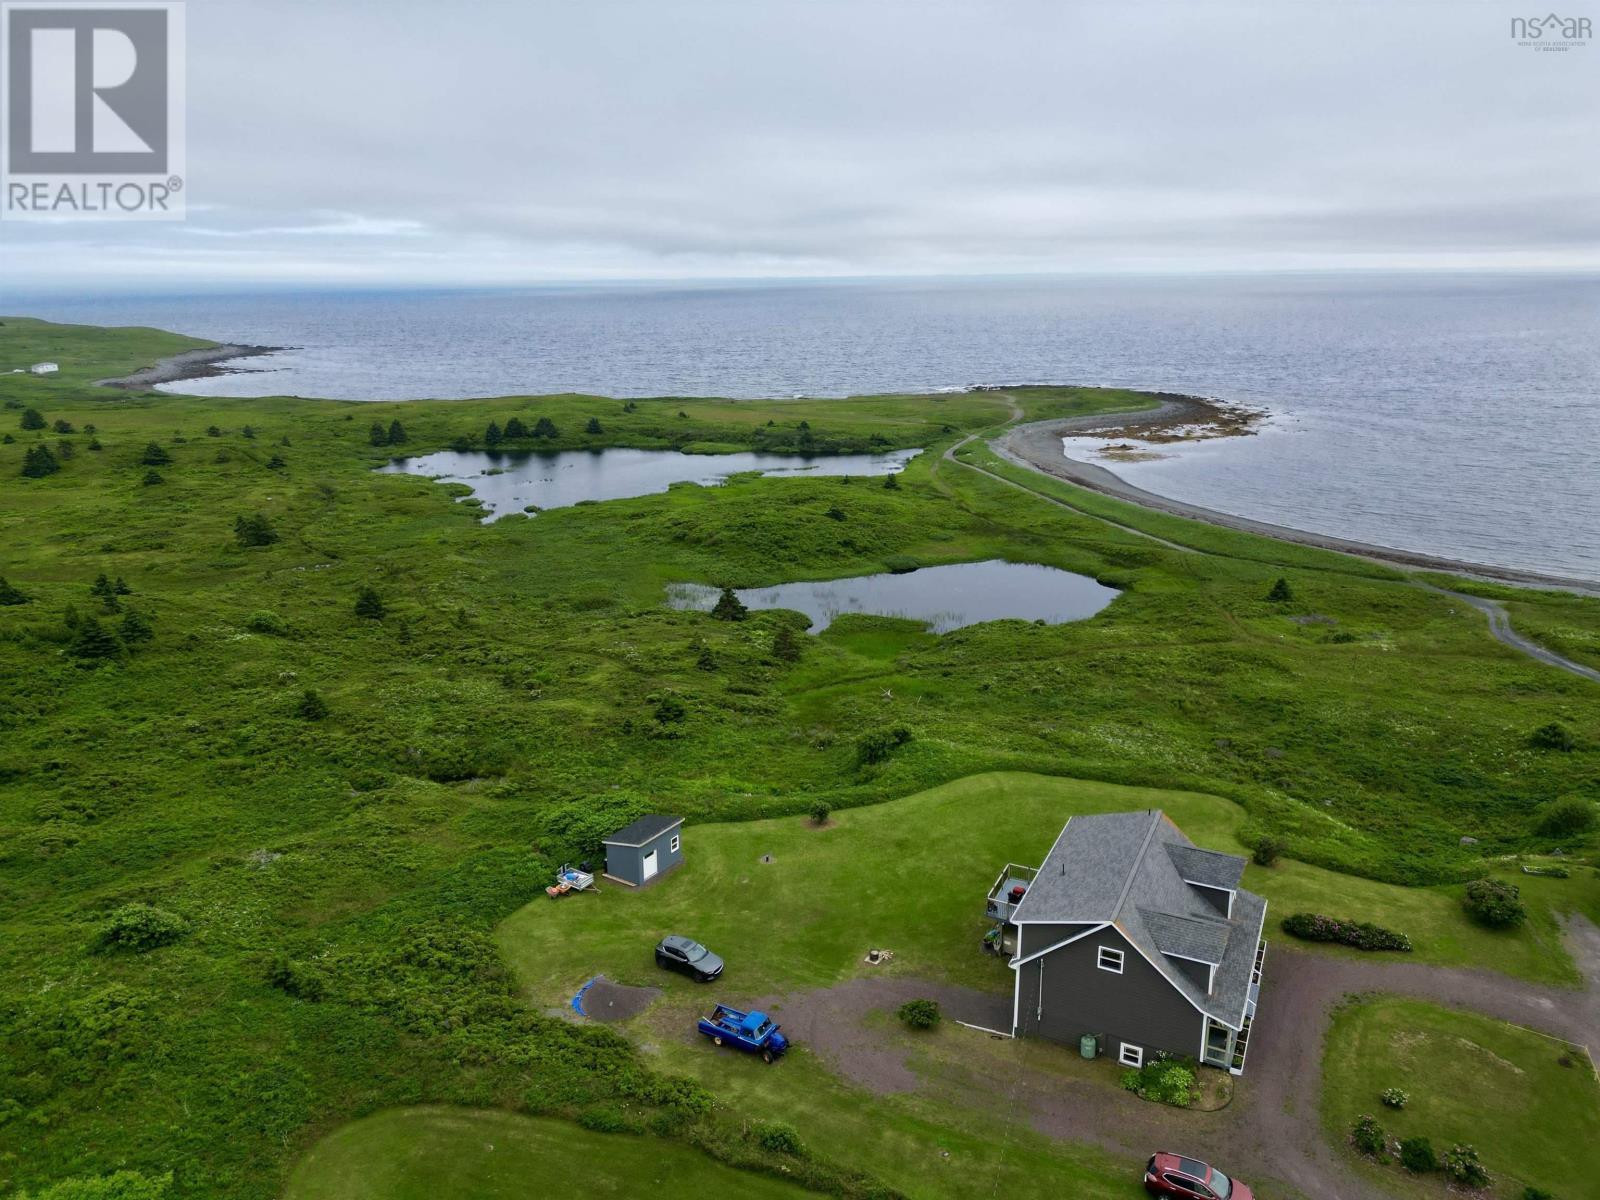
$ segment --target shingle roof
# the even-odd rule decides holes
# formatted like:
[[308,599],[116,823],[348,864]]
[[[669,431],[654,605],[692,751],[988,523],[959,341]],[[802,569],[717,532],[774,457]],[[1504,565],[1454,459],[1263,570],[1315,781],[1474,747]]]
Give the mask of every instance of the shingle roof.
[[[1136,947],[1200,1010],[1236,1029],[1242,1021],[1266,906],[1260,897],[1236,887],[1245,867],[1242,857],[1198,849],[1159,809],[1080,816],[1069,819],[1012,919],[1019,923],[1107,922],[1112,924]],[[1184,973],[1168,954],[1216,965],[1211,993]],[[1231,917],[1224,918],[1194,883],[1236,890]]]
[[610,845],[640,846],[659,837],[674,827],[683,823],[684,818],[680,817],[656,814],[649,814],[636,820],[603,840],[603,844]]

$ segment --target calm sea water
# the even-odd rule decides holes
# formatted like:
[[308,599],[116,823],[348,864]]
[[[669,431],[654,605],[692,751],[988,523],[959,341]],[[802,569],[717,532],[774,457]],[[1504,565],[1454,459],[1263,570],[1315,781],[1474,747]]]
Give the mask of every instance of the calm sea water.
[[[1004,619],[1036,620],[1054,624],[1089,618],[1107,606],[1120,593],[1088,577],[1041,565],[989,560],[924,568],[904,573],[886,573],[815,582],[799,582],[736,591],[740,600],[751,609],[785,609],[803,612],[811,619],[809,633],[821,633],[841,614],[862,613],[921,621],[938,634],[976,623]],[[711,611],[720,595],[718,588],[696,584],[677,584],[668,587],[668,602],[673,608]]]
[[1069,382],[1192,392],[1267,407],[1275,417],[1264,433],[1127,469],[1141,486],[1221,510],[1379,544],[1485,562],[1600,579],[1600,278],[1363,276],[1045,281],[957,281],[772,286],[552,288],[513,291],[268,294],[189,297],[31,298],[0,291],[0,308],[64,320],[159,326],[208,337],[297,347],[262,364],[274,370],[185,384],[186,391],[240,396],[280,393],[355,398],[456,397],[577,390],[621,396],[692,394],[745,397],[935,389],[984,383]]

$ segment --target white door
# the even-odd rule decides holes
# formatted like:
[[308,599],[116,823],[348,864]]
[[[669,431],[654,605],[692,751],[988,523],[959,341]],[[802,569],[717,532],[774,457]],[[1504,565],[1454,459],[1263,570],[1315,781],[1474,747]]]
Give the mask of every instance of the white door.
[[658,866],[658,858],[657,851],[652,849],[643,856],[642,865],[642,880],[646,881],[652,878],[657,874]]

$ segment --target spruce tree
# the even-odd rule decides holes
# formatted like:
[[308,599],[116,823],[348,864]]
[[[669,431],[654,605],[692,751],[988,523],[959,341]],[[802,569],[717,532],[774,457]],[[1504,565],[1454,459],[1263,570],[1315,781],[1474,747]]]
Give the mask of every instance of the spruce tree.
[[301,698],[296,707],[297,714],[304,720],[315,721],[323,719],[329,715],[330,709],[324,698],[316,690],[308,688],[303,691]]
[[20,428],[26,431],[40,430],[46,428],[46,423],[42,415],[37,410],[30,407],[25,410],[20,420]]
[[503,431],[496,421],[491,420],[485,431],[484,442],[486,446],[492,448],[498,446],[504,439]]
[[796,662],[801,656],[802,650],[801,643],[793,628],[787,624],[780,626],[774,638],[773,649],[774,656],[783,662]]
[[62,440],[57,443],[57,448],[56,452],[62,461],[71,460],[75,455],[75,450],[72,442]]
[[726,621],[742,621],[747,615],[748,609],[739,599],[733,589],[724,587],[711,613],[714,618]]
[[553,439],[559,437],[559,432],[557,427],[549,417],[542,416],[537,419],[533,429],[532,436],[538,438],[549,438]]
[[0,577],[0,606],[18,606],[29,602],[29,597],[7,581],[4,577]]
[[386,606],[374,588],[370,586],[363,586],[360,591],[354,606],[354,611],[357,616],[369,619],[382,620],[386,614]]
[[381,422],[372,422],[369,433],[369,443],[374,446],[384,446],[389,444],[389,436]]
[[388,443],[392,445],[404,444],[407,440],[407,436],[400,422],[396,419],[390,422],[388,433]]
[[157,443],[152,441],[147,444],[140,461],[143,465],[154,466],[169,465],[172,461],[170,454]]
[[529,435],[529,431],[520,418],[514,416],[507,421],[504,430],[505,438],[509,440],[516,439],[526,439]]
[[234,531],[238,545],[245,547],[258,547],[268,545],[278,541],[278,535],[264,515],[258,513],[236,517]]
[[241,435],[247,439],[254,439],[256,436],[256,432],[253,427],[247,424],[241,428]]
[[590,417],[587,422],[585,428],[586,434],[593,436],[601,435],[603,431],[601,424],[596,417]]
[[42,478],[60,471],[60,464],[47,446],[40,444],[29,448],[25,455],[21,473],[24,477],[35,478]]
[[91,617],[79,622],[67,651],[75,657],[91,660],[98,660],[116,657],[123,647],[116,637],[95,619]]
[[222,431],[217,425],[212,425],[207,427],[207,436],[218,438],[222,436]]
[[62,418],[58,418],[53,422],[52,427],[55,432],[59,434],[68,435],[73,434],[75,430],[74,426],[69,422]]
[[718,664],[714,653],[708,645],[701,643],[698,648],[696,659],[696,665],[701,670],[709,672],[717,671]]
[[1286,577],[1279,577],[1267,595],[1268,602],[1287,602],[1293,598],[1293,594]]
[[900,485],[898,482],[897,474],[892,473],[885,476],[885,482],[883,486],[887,490],[900,490]]
[[273,454],[266,464],[267,468],[275,470],[285,468],[287,465],[286,461],[279,454]]
[[119,627],[119,635],[124,642],[130,645],[148,641],[153,638],[153,630],[148,620],[136,611],[129,608],[124,615]]
[[101,572],[97,576],[90,589],[91,595],[103,599],[110,597],[115,594],[114,586],[109,578],[105,573]]
[[164,477],[158,472],[151,468],[144,476],[142,482],[144,486],[150,486],[159,485],[164,483]]
[[132,590],[123,577],[119,575],[116,578],[113,585],[114,590],[117,595],[128,595],[132,594]]

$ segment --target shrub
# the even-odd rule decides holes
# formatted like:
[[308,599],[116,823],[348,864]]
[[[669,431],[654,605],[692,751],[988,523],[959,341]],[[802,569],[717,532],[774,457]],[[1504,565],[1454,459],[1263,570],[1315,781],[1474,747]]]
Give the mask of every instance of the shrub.
[[812,804],[809,811],[812,821],[819,826],[826,824],[831,814],[832,808],[828,802],[819,800]]
[[98,935],[98,947],[107,950],[123,950],[135,953],[144,953],[176,941],[187,931],[187,923],[174,913],[147,904],[135,902],[125,905],[113,911]]
[[1351,1140],[1358,1152],[1371,1156],[1377,1156],[1383,1153],[1386,1147],[1386,1136],[1382,1127],[1372,1115],[1361,1115],[1351,1128]]
[[1413,948],[1408,936],[1370,923],[1347,921],[1312,913],[1297,913],[1284,918],[1280,924],[1284,932],[1304,940],[1341,944],[1364,950],[1410,952]]
[[245,623],[247,629],[253,632],[272,635],[281,636],[287,633],[287,627],[281,618],[276,613],[269,610],[257,610],[248,616]]
[[1274,583],[1267,596],[1268,602],[1280,603],[1287,602],[1293,599],[1293,592],[1286,578],[1280,576]]
[[800,637],[790,625],[780,625],[774,637],[773,648],[774,657],[784,662],[795,662],[801,657],[802,649]]
[[52,427],[55,432],[59,434],[68,435],[73,434],[75,430],[74,426],[69,422],[62,418],[58,418],[53,422]]
[[307,688],[303,692],[295,710],[297,715],[306,721],[317,721],[325,718],[331,713],[327,702],[316,689]]
[[1559,722],[1551,722],[1537,728],[1529,735],[1528,744],[1534,749],[1570,752],[1576,749],[1576,738],[1568,728]]
[[234,524],[234,531],[237,543],[243,547],[259,547],[269,545],[278,541],[279,537],[266,516],[258,513],[236,517]]
[[164,477],[158,472],[152,469],[145,473],[142,479],[143,486],[152,486],[159,485],[164,483]]
[[1381,1094],[1381,1101],[1385,1106],[1396,1109],[1403,1109],[1409,1101],[1408,1093],[1397,1087],[1391,1087],[1384,1090]]
[[891,473],[885,476],[884,488],[888,490],[899,490],[900,486],[898,479],[897,473]]
[[293,997],[311,1002],[321,1001],[325,993],[325,983],[322,975],[313,969],[294,961],[286,954],[279,952],[269,961],[265,973],[265,979],[268,985]]
[[37,410],[30,407],[24,411],[20,421],[20,428],[29,431],[41,430],[46,428],[46,422],[42,415]]
[[1189,1107],[1199,1095],[1196,1086],[1197,1068],[1192,1060],[1156,1054],[1139,1069],[1126,1072],[1121,1077],[1122,1087],[1138,1095],[1143,1099],[1176,1107]]
[[748,614],[748,609],[740,600],[732,588],[723,587],[718,599],[711,612],[713,618],[725,621],[743,621]]
[[1527,1186],[1522,1193],[1521,1200],[1555,1200],[1553,1194],[1544,1189],[1531,1186]]
[[901,726],[871,730],[859,736],[856,741],[857,761],[863,765],[873,765],[887,760],[894,750],[910,741],[912,737],[910,730]]
[[1485,1188],[1490,1182],[1490,1175],[1480,1162],[1477,1151],[1471,1145],[1457,1144],[1443,1155],[1442,1166],[1446,1173],[1457,1182],[1471,1188]]
[[804,1146],[796,1130],[790,1125],[780,1122],[763,1122],[756,1125],[753,1129],[755,1139],[760,1146],[768,1152],[800,1156],[805,1153]]
[[601,424],[596,417],[590,417],[587,422],[585,428],[585,434],[593,436],[601,435],[603,431]]
[[1542,809],[1537,830],[1544,836],[1563,839],[1582,836],[1595,828],[1597,821],[1594,805],[1578,796],[1570,796],[1559,799]]
[[376,620],[382,620],[386,614],[386,605],[373,587],[364,585],[359,592],[354,607],[354,612],[359,617]]
[[1467,884],[1463,903],[1469,915],[1483,925],[1493,928],[1509,928],[1521,924],[1526,918],[1526,909],[1520,898],[1520,889],[1515,885],[1492,879],[1484,878]]
[[0,576],[0,606],[15,606],[29,603],[29,597],[22,592],[4,578]]
[[642,1122],[628,1116],[618,1108],[609,1105],[585,1110],[577,1117],[578,1124],[587,1129],[604,1133],[643,1134],[645,1130]]
[[1428,1173],[1438,1169],[1439,1164],[1437,1156],[1428,1138],[1421,1136],[1404,1139],[1400,1144],[1400,1161],[1406,1169],[1415,1173]]
[[662,725],[682,723],[686,718],[688,710],[680,698],[668,692],[656,699],[653,706],[653,714],[656,721]]
[[927,1030],[935,1028],[943,1018],[938,1001],[922,998],[908,1001],[901,1005],[897,1011],[898,1018],[908,1027],[915,1030]]
[[281,469],[287,466],[286,461],[279,455],[275,453],[269,459],[266,464],[267,468],[276,470]]
[[1270,837],[1263,837],[1257,841],[1252,854],[1253,861],[1258,865],[1265,867],[1270,867],[1276,862],[1283,849],[1283,844],[1277,839]]
[[25,454],[21,474],[29,478],[43,478],[60,470],[59,463],[48,447],[41,444],[30,447]]
[[148,442],[144,450],[140,460],[143,465],[151,466],[171,465],[172,459],[169,453],[156,442]]
[[122,1170],[109,1175],[89,1177],[74,1177],[60,1180],[37,1192],[19,1191],[14,1200],[165,1200],[169,1193],[173,1177],[170,1172],[157,1176],[148,1176],[133,1170]]
[[125,614],[119,626],[118,634],[124,643],[131,645],[151,640],[155,633],[147,619],[135,610],[129,609]]

